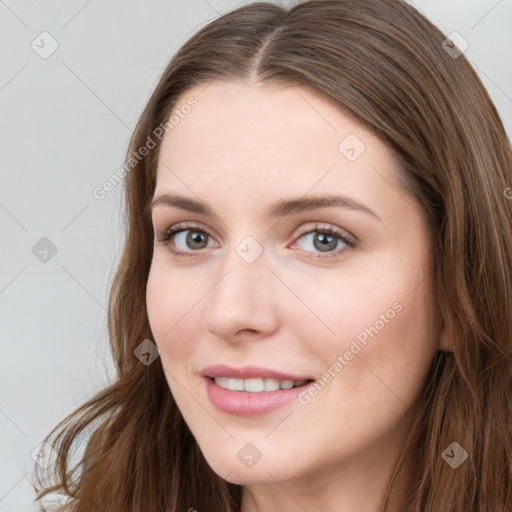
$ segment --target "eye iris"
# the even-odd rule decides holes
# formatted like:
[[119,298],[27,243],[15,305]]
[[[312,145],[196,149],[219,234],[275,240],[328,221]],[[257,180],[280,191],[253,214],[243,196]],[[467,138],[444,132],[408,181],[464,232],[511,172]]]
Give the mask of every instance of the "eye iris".
[[[327,251],[336,249],[337,240],[334,236],[324,233],[318,233],[314,238],[314,242],[315,248],[319,249],[319,250],[327,252]],[[320,245],[316,246],[318,241]]]
[[207,235],[203,233],[191,231],[189,231],[186,238],[186,242],[189,247],[197,249],[201,249],[205,247],[206,246],[197,247],[193,245],[195,244],[201,244],[201,242],[205,242],[206,241],[206,237]]

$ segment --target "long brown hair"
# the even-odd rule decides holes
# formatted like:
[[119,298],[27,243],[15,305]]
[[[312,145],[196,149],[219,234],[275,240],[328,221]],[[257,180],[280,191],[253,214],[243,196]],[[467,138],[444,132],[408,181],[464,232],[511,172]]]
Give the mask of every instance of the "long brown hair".
[[[180,48],[168,65],[137,124],[127,154],[127,161],[152,137],[157,146],[130,166],[125,178],[126,237],[124,250],[111,288],[108,323],[111,348],[118,374],[116,380],[64,419],[45,438],[57,450],[58,458],[45,482],[36,465],[38,499],[50,493],[62,493],[68,501],[57,510],[78,512],[179,511],[240,512],[242,487],[221,479],[207,464],[170,393],[159,358],[147,367],[133,355],[141,341],[152,338],[146,309],[145,290],[152,257],[154,235],[147,205],[154,191],[160,139],[151,136],[168,121],[176,103],[193,86],[221,78],[307,86],[333,100],[374,133],[396,154],[403,168],[402,189],[418,198],[432,230],[434,301],[442,319],[442,335],[449,339],[453,352],[437,352],[421,398],[422,405],[403,455],[414,445],[419,447],[416,482],[407,496],[405,512],[503,512],[512,510],[512,284],[512,200],[512,151],[499,114],[474,70],[464,56],[448,51],[444,34],[414,8],[401,0],[310,0],[288,7],[260,2],[238,8],[207,24]],[[455,470],[442,454],[455,441],[468,453],[468,459]],[[86,435],[85,453],[71,465],[72,447]],[[386,498],[395,476],[389,479]]]

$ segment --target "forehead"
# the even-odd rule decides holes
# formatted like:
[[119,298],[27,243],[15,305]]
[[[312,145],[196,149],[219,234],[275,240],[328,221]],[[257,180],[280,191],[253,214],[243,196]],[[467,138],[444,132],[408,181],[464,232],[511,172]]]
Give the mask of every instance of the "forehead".
[[189,89],[177,100],[173,113],[192,98],[197,102],[196,106],[180,116],[178,121],[163,139],[158,165],[156,193],[177,190],[190,193],[190,186],[198,195],[215,193],[219,198],[232,201],[239,197],[249,198],[266,203],[274,196],[314,194],[341,193],[357,196],[361,201],[372,203],[375,208],[389,200],[390,195],[396,195],[396,174],[398,166],[393,154],[380,140],[333,101],[308,88],[275,84],[257,85],[234,81],[216,81]]

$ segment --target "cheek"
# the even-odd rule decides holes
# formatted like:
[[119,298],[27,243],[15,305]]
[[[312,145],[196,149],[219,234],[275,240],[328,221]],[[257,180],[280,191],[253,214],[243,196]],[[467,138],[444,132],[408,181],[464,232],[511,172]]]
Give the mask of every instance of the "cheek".
[[[323,331],[325,335],[318,340],[318,334],[313,335],[314,329],[309,327],[311,338],[317,340],[315,344],[316,352],[326,364],[332,364],[338,355],[346,354],[351,367],[381,364],[388,360],[390,364],[401,359],[429,358],[433,351],[431,313],[426,293],[427,280],[421,284],[422,274],[416,265],[412,265],[409,269],[404,266],[384,269],[379,272],[369,272],[364,276],[360,274],[356,278],[344,279],[343,285],[324,287],[322,295],[317,291],[309,295],[316,315],[326,327]],[[298,330],[306,333],[308,327],[305,318]],[[313,322],[317,327],[320,322]]]
[[327,362],[325,369],[336,375],[329,391],[339,396],[356,408],[356,403],[365,395],[376,410],[398,397],[401,402],[411,404],[422,386],[436,350],[429,306],[426,297],[425,284],[413,289],[408,280],[395,274],[394,279],[376,280],[371,286],[353,287],[349,298],[338,293],[335,307],[328,310],[331,320],[331,326],[336,333],[335,342],[322,345],[322,359]]
[[165,279],[153,263],[150,270],[146,287],[146,304],[148,317],[151,329],[156,342],[157,342],[171,326],[168,312],[173,311],[174,303],[171,292],[170,294]]
[[172,277],[167,273],[162,271],[156,266],[152,266],[148,279],[146,290],[147,313],[154,340],[160,351],[165,365],[168,353],[172,352],[174,361],[178,360],[193,349],[191,341],[196,337],[197,332],[186,334],[195,327],[202,325],[197,313],[200,309],[201,296],[196,287],[192,286],[189,279],[179,279],[177,274]]

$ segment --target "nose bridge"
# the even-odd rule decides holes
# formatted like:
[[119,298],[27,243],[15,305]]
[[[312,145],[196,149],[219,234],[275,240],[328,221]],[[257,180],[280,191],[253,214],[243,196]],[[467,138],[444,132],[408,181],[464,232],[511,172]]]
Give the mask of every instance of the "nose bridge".
[[[268,278],[267,257],[262,245],[251,235],[246,235],[241,241],[231,247],[226,255],[222,264],[221,278],[216,286],[215,294],[231,293],[244,295],[248,293],[247,298],[254,298],[258,293],[262,292],[264,298],[265,292],[265,282]],[[236,241],[236,236],[232,238]]]
[[264,305],[266,296],[268,299],[268,270],[265,263],[265,259],[262,254],[253,259],[251,249],[244,251],[245,246],[243,244],[232,249],[230,253],[225,259],[222,265],[220,275],[210,297],[210,303],[229,301],[232,307],[247,305],[252,308],[257,304]]
[[262,246],[252,237],[246,237],[236,246],[232,248],[222,263],[218,278],[207,298],[208,304],[203,325],[218,336],[228,338],[240,330],[245,329],[264,331],[272,328],[276,314],[275,295],[272,291],[274,287],[272,282],[275,278],[267,267],[267,262],[264,256]]

